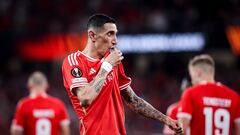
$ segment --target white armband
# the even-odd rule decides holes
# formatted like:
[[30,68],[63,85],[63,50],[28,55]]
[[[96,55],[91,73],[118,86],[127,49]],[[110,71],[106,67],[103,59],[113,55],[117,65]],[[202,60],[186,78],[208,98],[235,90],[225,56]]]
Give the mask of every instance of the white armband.
[[113,66],[109,63],[105,61],[104,61],[101,66],[101,68],[102,68],[108,72],[110,72],[113,68]]

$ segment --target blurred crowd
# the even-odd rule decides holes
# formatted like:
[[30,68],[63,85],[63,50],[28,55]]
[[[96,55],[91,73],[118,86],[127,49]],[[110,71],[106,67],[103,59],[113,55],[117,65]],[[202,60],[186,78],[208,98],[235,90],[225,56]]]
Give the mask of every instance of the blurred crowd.
[[119,34],[157,33],[188,32],[202,32],[205,34],[207,47],[225,47],[229,45],[225,35],[225,28],[229,25],[240,25],[240,2],[237,0],[210,0],[212,1],[204,0],[150,0],[146,1],[142,0],[33,0],[0,0],[0,40],[2,45],[0,47],[0,60],[5,62],[10,58],[8,57],[16,56],[17,45],[21,42],[27,40],[36,40],[44,36],[49,35],[68,33],[85,32],[87,18],[94,13],[104,13],[117,19]]
[[[85,25],[88,17],[94,13],[105,13],[116,18],[120,35],[121,34],[154,33],[193,32],[199,31],[204,32],[207,40],[207,47],[214,47],[209,51],[214,52],[217,48],[226,47],[227,41],[224,32],[226,26],[231,25],[240,25],[240,2],[237,0],[221,0],[223,1],[212,0],[146,0],[63,0],[0,0],[0,39],[1,43],[0,50],[1,61],[0,72],[0,133],[5,135],[9,134],[9,128],[17,102],[21,98],[28,95],[28,89],[26,85],[27,78],[30,73],[35,70],[41,70],[47,75],[50,83],[49,93],[54,96],[61,98],[67,106],[71,119],[72,134],[79,134],[78,120],[74,112],[67,95],[63,86],[61,72],[61,61],[50,61],[46,62],[28,61],[19,58],[15,52],[16,44],[24,40],[33,40],[42,36],[61,33],[68,33],[83,32],[87,29]],[[132,86],[137,94],[149,102],[160,111],[165,112],[168,105],[176,101],[180,98],[180,85],[182,79],[187,76],[187,61],[196,53],[189,53],[168,54],[127,54],[123,62],[126,68],[126,72],[132,79]],[[230,57],[224,57],[221,53],[213,57],[217,59],[217,80],[240,92],[240,83],[239,58],[230,54]],[[160,133],[163,125],[157,121],[146,119],[126,109],[126,125],[128,134],[133,135],[142,135]]]
[[85,30],[85,25],[88,17],[94,13],[105,13],[117,19],[120,33],[129,33],[178,32],[201,31],[210,31],[212,30],[228,24],[240,24],[240,2],[236,0],[223,0],[219,1],[215,0],[211,1],[203,0],[150,0],[146,1],[142,0],[70,0],[33,0],[35,1],[27,0],[1,0],[0,9],[0,32],[10,32],[17,38],[24,38],[35,37],[46,34],[64,32],[79,32]]

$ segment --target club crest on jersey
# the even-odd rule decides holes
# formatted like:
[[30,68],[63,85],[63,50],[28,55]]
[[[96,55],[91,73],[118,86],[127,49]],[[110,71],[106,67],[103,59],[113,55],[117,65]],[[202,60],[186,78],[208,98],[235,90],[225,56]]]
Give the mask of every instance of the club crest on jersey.
[[76,67],[72,69],[71,72],[71,73],[73,77],[77,77],[78,78],[82,76],[82,71],[78,68]]

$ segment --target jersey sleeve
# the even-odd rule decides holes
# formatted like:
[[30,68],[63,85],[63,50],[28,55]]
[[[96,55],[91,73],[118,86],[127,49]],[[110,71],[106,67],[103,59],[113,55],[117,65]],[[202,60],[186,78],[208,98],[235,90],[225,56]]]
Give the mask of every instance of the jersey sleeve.
[[84,85],[88,84],[87,78],[87,74],[81,61],[77,61],[77,60],[73,58],[75,58],[75,53],[71,54],[67,57],[64,59],[62,67],[62,72],[63,80],[65,88],[70,90],[70,92],[73,88],[77,87],[86,86]]
[[60,102],[59,106],[60,108],[60,125],[63,126],[71,124],[70,123],[69,117],[67,111],[67,110],[63,102]]
[[15,114],[14,118],[12,122],[12,128],[16,129],[14,130],[19,130],[23,131],[24,129],[25,120],[24,115],[23,103],[20,101],[19,101],[18,105],[17,105]]
[[167,109],[166,115],[175,120],[177,119],[177,116],[179,105],[178,101],[177,103],[175,103],[169,106]]
[[178,111],[177,116],[178,120],[180,118],[186,118],[190,120],[191,120],[192,116],[192,111],[193,107],[191,99],[191,94],[189,90],[186,90],[183,94],[181,98],[181,101],[180,102]]
[[122,90],[128,87],[131,83],[131,78],[126,76],[125,71],[124,73],[124,68],[122,64],[123,63],[119,64],[118,68],[118,72],[119,86],[120,90]]

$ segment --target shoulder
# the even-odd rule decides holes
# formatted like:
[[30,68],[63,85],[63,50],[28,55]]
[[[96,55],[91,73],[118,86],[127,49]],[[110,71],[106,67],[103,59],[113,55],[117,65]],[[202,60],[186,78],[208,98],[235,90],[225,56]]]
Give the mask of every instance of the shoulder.
[[190,86],[192,87],[188,87],[185,91],[184,89],[183,95],[184,95],[188,94],[193,93],[199,89],[199,86]]
[[75,51],[77,52],[74,52],[70,54],[64,58],[62,66],[75,66],[79,64],[79,61],[78,60],[81,53],[80,51]]
[[229,94],[227,95],[231,95],[232,97],[239,98],[239,96],[236,91],[235,91],[227,86],[222,84],[219,84],[219,87],[222,87],[222,90],[223,88],[225,92]]
[[177,110],[179,106],[179,102],[178,102],[171,104],[167,109],[167,114],[171,114],[174,110]]
[[25,98],[20,99],[17,104],[17,108],[21,108],[27,105],[31,102],[31,98],[27,97],[23,97]]

